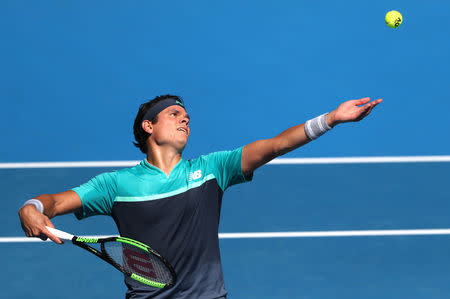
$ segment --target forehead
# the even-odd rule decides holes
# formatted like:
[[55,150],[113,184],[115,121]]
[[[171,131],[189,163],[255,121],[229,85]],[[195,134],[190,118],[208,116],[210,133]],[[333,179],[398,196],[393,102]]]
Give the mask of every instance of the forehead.
[[189,119],[189,116],[184,108],[178,105],[173,105],[171,106],[170,106],[161,111],[160,113],[173,113],[173,112],[185,114]]

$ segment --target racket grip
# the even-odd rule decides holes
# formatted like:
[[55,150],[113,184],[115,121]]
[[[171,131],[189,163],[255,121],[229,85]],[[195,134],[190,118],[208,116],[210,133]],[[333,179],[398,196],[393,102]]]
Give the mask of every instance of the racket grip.
[[48,226],[46,226],[47,230],[51,233],[57,237],[61,239],[68,240],[73,240],[71,239],[75,236],[68,233]]

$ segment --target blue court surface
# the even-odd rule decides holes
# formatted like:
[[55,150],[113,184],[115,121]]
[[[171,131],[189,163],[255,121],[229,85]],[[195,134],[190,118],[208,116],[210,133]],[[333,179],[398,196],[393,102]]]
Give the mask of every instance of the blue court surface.
[[[449,228],[450,191],[446,187],[445,175],[450,169],[450,163],[388,163],[362,164],[303,165],[267,165],[256,172],[252,183],[231,187],[224,195],[220,233],[243,232],[272,232],[425,229]],[[225,278],[230,298],[445,298],[450,292],[448,281],[450,262],[450,235],[400,236],[324,237],[302,238],[242,238],[220,239]],[[8,298],[78,298],[81,291],[86,298],[122,298],[125,289],[120,273],[90,254],[70,244],[59,246],[52,243],[10,243],[0,243],[5,267],[1,274],[2,281],[8,281],[3,290]],[[54,192],[71,187],[100,172],[112,170],[109,168],[54,168],[50,169],[4,169],[0,171],[2,183],[8,186],[5,197],[20,199],[48,190]],[[75,234],[115,234],[115,224],[107,217],[92,217],[79,222],[72,214],[53,219],[55,226]],[[21,201],[10,200],[2,210],[2,218],[5,224],[1,228],[0,236],[21,236],[16,211]],[[317,182],[325,179],[327,183],[323,185]]]
[[[174,94],[182,97],[190,117],[191,134],[182,158],[189,159],[220,150],[231,150],[257,140],[271,138],[290,127],[332,110],[344,101],[366,97],[385,100],[362,122],[340,125],[317,140],[288,154],[282,158],[361,157],[381,157],[379,163],[269,164],[257,170],[253,182],[232,187],[224,194],[220,233],[244,233],[325,232],[321,237],[241,237],[220,239],[221,250],[226,286],[232,299],[262,298],[275,299],[450,298],[450,235],[386,235],[388,231],[423,229],[450,229],[449,160],[419,163],[416,159],[388,164],[386,157],[446,156],[450,154],[449,123],[450,97],[450,1],[437,0],[321,1],[297,0],[275,1],[266,0],[116,1],[2,0],[0,4],[0,66],[0,188],[2,192],[0,215],[0,251],[3,261],[1,298],[123,298],[125,290],[121,275],[110,266],[71,244],[58,246],[49,242],[5,242],[10,237],[24,237],[17,214],[22,202],[39,194],[60,192],[84,183],[97,174],[117,167],[6,168],[7,163],[22,162],[136,161],[146,158],[133,144],[133,124],[139,105],[159,95]],[[117,233],[112,218],[95,216],[78,222],[72,214],[52,219],[57,228],[79,235],[108,235]],[[399,10],[403,16],[403,22],[397,30],[387,27],[383,18],[389,10]],[[375,236],[330,237],[332,231],[383,231]]]

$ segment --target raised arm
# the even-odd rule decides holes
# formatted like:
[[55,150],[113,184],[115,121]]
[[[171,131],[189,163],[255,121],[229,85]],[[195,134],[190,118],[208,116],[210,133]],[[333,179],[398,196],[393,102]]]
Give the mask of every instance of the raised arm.
[[[320,129],[323,124],[318,124],[317,128],[313,128],[305,131],[305,124],[301,124],[290,128],[278,135],[272,138],[263,140],[259,140],[249,144],[244,147],[242,155],[242,170],[244,174],[248,174],[277,157],[285,154],[311,141],[313,137],[308,135],[306,131],[314,133],[314,129]],[[370,98],[363,98],[363,99],[347,101],[343,103],[336,109],[325,116],[326,124],[331,128],[341,123],[359,121],[369,115],[373,108],[381,102],[381,99],[370,102]],[[315,122],[312,122],[314,127]]]
[[76,192],[71,190],[55,194],[46,194],[40,195],[34,198],[42,203],[43,209],[42,214],[35,205],[31,204],[24,205],[19,211],[19,216],[23,230],[28,237],[38,237],[44,240],[48,238],[57,243],[62,243],[60,239],[50,233],[45,227],[46,226],[54,227],[50,220],[50,218],[60,215],[79,211],[82,207],[81,199]]

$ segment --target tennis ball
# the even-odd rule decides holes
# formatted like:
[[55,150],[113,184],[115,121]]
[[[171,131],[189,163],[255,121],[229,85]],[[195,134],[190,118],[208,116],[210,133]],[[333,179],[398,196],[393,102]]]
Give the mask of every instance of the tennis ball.
[[396,28],[399,27],[402,22],[403,18],[401,14],[397,11],[393,11],[395,10],[388,12],[385,17],[385,21],[388,26],[392,28]]

